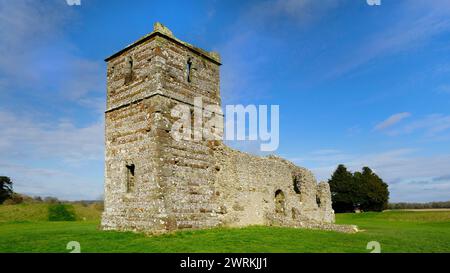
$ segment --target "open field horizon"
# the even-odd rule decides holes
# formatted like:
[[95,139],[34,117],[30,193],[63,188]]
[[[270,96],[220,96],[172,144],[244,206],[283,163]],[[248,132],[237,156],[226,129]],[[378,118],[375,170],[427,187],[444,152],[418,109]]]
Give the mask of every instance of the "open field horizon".
[[70,252],[66,247],[69,242],[74,241],[79,242],[83,253],[115,253],[119,252],[134,253],[184,253],[188,252],[205,253],[224,253],[228,252],[239,253],[282,253],[286,252],[297,253],[307,252],[330,253],[370,253],[367,244],[372,241],[380,242],[381,252],[424,253],[450,252],[450,211],[389,211],[380,213],[336,214],[336,224],[356,224],[361,231],[355,234],[348,234],[329,231],[276,227],[253,226],[242,228],[217,228],[206,230],[188,230],[153,236],[130,232],[100,231],[99,227],[101,211],[90,206],[74,205],[78,221],[68,222],[48,222],[46,204],[24,204],[17,205],[0,206],[0,253],[7,253],[65,253]]

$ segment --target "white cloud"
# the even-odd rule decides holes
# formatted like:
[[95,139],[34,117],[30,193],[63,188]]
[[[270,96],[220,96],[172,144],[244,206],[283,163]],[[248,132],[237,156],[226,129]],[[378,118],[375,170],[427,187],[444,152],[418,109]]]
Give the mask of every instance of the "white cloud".
[[46,168],[37,168],[19,164],[13,164],[0,160],[0,175],[6,175],[12,178],[13,182],[14,191],[32,196],[51,196],[66,200],[91,200],[96,199],[103,193],[103,184],[94,178],[85,177],[82,172],[74,173]]
[[404,113],[398,113],[391,116],[382,122],[376,125],[374,129],[374,130],[378,131],[379,130],[383,130],[388,128],[394,125],[411,116],[411,113],[407,112],[402,112]]
[[[26,97],[31,93],[36,100],[57,101],[52,107],[58,110],[65,105],[77,104],[95,110],[93,122],[85,125],[79,125],[76,120],[70,120],[63,118],[50,120],[52,109],[48,113],[36,112],[33,105],[27,105],[28,114],[19,114],[10,103],[5,103],[10,111],[0,108],[0,155],[0,175],[11,176],[15,182],[15,190],[32,195],[55,195],[61,198],[74,199],[84,198],[91,199],[101,194],[103,179],[101,169],[104,155],[103,140],[104,128],[103,121],[98,118],[98,113],[104,110],[104,94],[105,88],[104,65],[102,60],[94,60],[79,56],[79,51],[75,44],[65,33],[68,28],[75,29],[83,24],[77,20],[77,12],[63,1],[59,0],[44,1],[22,0],[0,1],[0,86],[0,93],[10,93],[4,97]],[[91,113],[83,113],[83,118]]]
[[67,120],[63,120],[52,122],[42,122],[27,116],[18,116],[14,114],[0,111],[0,123],[2,127],[0,131],[0,154],[4,155],[0,160],[0,175],[10,176],[15,180],[15,191],[32,195],[51,196],[72,200],[77,199],[90,199],[97,198],[102,192],[102,171],[98,174],[93,174],[102,164],[104,153],[103,145],[104,127],[102,120],[86,126],[79,127]]
[[0,154],[7,154],[11,157],[19,158],[24,157],[28,159],[57,158],[66,162],[76,162],[84,160],[97,160],[103,158],[103,135],[104,129],[103,120],[84,127],[77,127],[72,122],[65,120],[56,121],[55,123],[37,121],[30,117],[21,116],[17,116],[11,113],[0,111],[0,123],[3,127],[0,131]]
[[[431,156],[419,156],[416,149],[398,149],[378,153],[374,153],[365,155],[339,152],[326,156],[316,156],[314,151],[302,158],[293,158],[292,161],[309,168],[313,171],[319,180],[328,180],[336,168],[338,164],[343,164],[353,171],[361,170],[362,167],[369,166],[389,184],[391,193],[391,201],[423,201],[450,200],[450,191],[441,191],[450,188],[450,179],[444,179],[450,177],[450,153]],[[411,184],[412,180],[421,183]]]
[[417,132],[422,132],[427,137],[435,137],[449,130],[450,128],[450,115],[436,114],[431,114],[419,119],[410,122],[401,127],[392,129],[387,133],[390,135],[395,136],[409,134]]
[[446,133],[450,128],[450,115],[440,114],[431,114],[418,118],[409,121],[400,125],[400,121],[401,122],[412,115],[408,112],[404,112],[402,113],[398,113],[391,116],[376,125],[373,130],[376,131],[383,131],[387,134],[391,136],[397,136],[410,134],[415,133],[420,133],[424,136],[428,138],[436,138],[441,135]]

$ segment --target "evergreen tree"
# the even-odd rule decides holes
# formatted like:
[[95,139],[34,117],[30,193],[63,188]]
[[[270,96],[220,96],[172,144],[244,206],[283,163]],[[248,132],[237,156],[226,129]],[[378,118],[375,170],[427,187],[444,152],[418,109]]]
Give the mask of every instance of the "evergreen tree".
[[332,195],[333,209],[337,212],[348,212],[352,211],[357,207],[365,211],[381,211],[387,208],[389,196],[388,185],[368,167],[364,167],[361,172],[356,172],[353,174],[347,170],[344,165],[339,165],[329,182]]
[[348,171],[346,167],[343,164],[339,165],[329,181],[330,188],[331,192],[333,209],[337,212],[346,212],[353,211],[356,201],[356,190],[354,181],[352,173]]
[[0,204],[4,203],[3,202],[11,197],[13,193],[12,186],[12,182],[10,178],[5,176],[0,176]]
[[364,211],[381,211],[387,208],[389,195],[388,186],[385,182],[368,167],[364,167],[361,175],[355,177],[356,182],[360,185],[359,196],[361,207]]

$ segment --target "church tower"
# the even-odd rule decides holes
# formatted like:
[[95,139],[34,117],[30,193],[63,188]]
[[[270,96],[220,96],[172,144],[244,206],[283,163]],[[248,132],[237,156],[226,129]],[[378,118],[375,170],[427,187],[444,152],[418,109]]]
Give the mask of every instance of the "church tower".
[[171,135],[171,129],[176,119],[170,114],[176,105],[183,105],[195,112],[195,98],[201,97],[204,104],[220,106],[219,74],[220,58],[217,53],[204,51],[174,37],[171,31],[160,23],[156,23],[152,32],[106,59],[107,65],[107,108],[105,116],[105,209],[102,219],[102,229],[131,230],[142,230],[160,232],[177,229],[212,227],[218,225],[216,193],[214,188],[215,180],[215,162],[211,146],[214,142],[203,140],[199,141],[175,140]]

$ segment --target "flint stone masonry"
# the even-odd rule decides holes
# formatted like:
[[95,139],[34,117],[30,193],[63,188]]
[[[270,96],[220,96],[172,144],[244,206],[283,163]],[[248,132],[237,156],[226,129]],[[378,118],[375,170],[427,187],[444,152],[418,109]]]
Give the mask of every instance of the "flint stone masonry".
[[157,233],[183,229],[196,229],[222,226],[237,227],[252,225],[271,225],[322,229],[352,232],[357,231],[354,226],[334,225],[334,213],[331,206],[331,196],[328,183],[317,183],[311,172],[279,157],[259,157],[234,150],[224,145],[222,141],[211,141],[175,140],[170,133],[172,126],[177,119],[171,116],[171,110],[178,104],[186,105],[194,111],[194,97],[202,97],[204,104],[221,105],[219,78],[220,57],[217,53],[204,51],[174,37],[171,31],[160,23],[156,23],[152,32],[107,59],[107,109],[105,115],[106,144],[105,167],[105,207],[101,225],[104,230],[127,230]]

